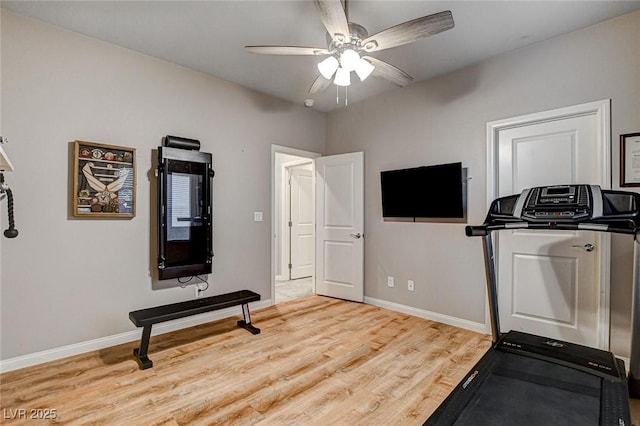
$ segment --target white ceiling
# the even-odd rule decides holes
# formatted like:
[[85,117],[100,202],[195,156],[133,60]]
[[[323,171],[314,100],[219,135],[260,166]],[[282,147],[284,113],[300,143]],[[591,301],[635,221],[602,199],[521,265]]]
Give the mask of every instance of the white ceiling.
[[[308,98],[314,98],[316,110],[327,111],[344,107],[344,88],[340,94],[340,104],[336,104],[336,86],[332,85],[323,93],[312,96],[307,92],[318,74],[315,64],[323,57],[289,56],[271,56],[246,53],[244,45],[289,45],[326,47],[325,32],[312,0],[178,1],[1,1],[2,8],[181,65],[299,104]],[[349,5],[349,20],[364,26],[370,35],[397,24],[423,16],[447,10],[452,12],[456,28],[410,44],[372,54],[411,74],[417,82],[464,67],[482,60],[587,26],[640,8],[640,1],[458,1],[350,0]],[[349,104],[389,90],[411,90],[411,85],[401,89],[383,80],[370,78],[361,83],[356,79],[348,89]]]

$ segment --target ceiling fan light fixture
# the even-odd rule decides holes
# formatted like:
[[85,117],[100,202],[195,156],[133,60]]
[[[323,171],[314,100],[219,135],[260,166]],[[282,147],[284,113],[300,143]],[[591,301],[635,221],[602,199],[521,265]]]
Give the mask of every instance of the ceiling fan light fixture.
[[355,71],[361,81],[363,81],[372,73],[375,68],[376,67],[366,60],[362,58],[361,57],[356,66]]
[[247,52],[272,55],[327,56],[316,65],[321,74],[317,76],[309,89],[309,93],[316,94],[327,89],[332,82],[336,85],[337,103],[339,103],[340,86],[345,87],[345,105],[347,105],[347,86],[351,85],[350,72],[354,70],[362,82],[375,71],[375,76],[402,87],[414,80],[409,74],[386,62],[367,54],[400,46],[449,30],[455,26],[451,11],[445,11],[425,16],[395,25],[370,36],[363,26],[349,21],[348,4],[349,0],[313,0],[326,32],[325,36],[327,48],[296,46],[265,45],[245,46]]
[[323,77],[330,80],[338,68],[339,64],[338,60],[333,56],[329,56],[317,65],[318,69]]
[[350,77],[350,71],[347,70],[341,67],[337,69],[336,75],[334,80],[334,84],[338,86],[348,86],[351,84]]
[[360,58],[359,54],[355,50],[349,49],[345,49],[340,56],[340,64],[342,68],[350,72],[355,70],[357,66]]

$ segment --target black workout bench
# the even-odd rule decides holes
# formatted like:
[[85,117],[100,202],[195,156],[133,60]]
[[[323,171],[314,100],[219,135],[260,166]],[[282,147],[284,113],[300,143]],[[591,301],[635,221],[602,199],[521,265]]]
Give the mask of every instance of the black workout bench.
[[129,313],[129,317],[135,326],[143,328],[140,346],[133,351],[141,369],[153,368],[153,362],[147,357],[152,325],[154,324],[221,309],[241,305],[244,319],[237,322],[238,326],[247,330],[255,335],[260,333],[260,329],[255,327],[251,323],[248,303],[260,300],[261,295],[249,290],[241,290],[235,292],[155,307],[133,311]]

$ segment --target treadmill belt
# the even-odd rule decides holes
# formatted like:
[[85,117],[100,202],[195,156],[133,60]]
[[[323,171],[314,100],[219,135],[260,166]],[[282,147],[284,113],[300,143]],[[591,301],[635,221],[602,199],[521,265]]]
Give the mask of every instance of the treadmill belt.
[[600,396],[601,379],[597,376],[586,372],[538,359],[517,354],[499,352],[502,354],[499,361],[493,368],[492,374],[508,377],[537,384],[548,387],[552,387],[599,398]]
[[568,391],[598,398],[600,397],[600,391],[598,388],[581,385],[572,382],[568,382],[551,377],[532,374],[520,371],[499,368],[493,372],[493,375],[506,377],[540,385]]
[[479,426],[483,425],[500,426],[505,425],[558,426],[590,424],[598,424],[600,416],[600,396],[601,378],[578,370],[536,359],[499,351],[492,351],[490,372],[485,376],[481,385],[471,397],[465,408],[452,424]]
[[488,425],[499,426],[506,425],[557,426],[599,424],[600,403],[599,396],[589,396],[555,388],[498,375],[491,375],[486,380],[483,387],[475,396],[467,408],[454,424],[459,425]]

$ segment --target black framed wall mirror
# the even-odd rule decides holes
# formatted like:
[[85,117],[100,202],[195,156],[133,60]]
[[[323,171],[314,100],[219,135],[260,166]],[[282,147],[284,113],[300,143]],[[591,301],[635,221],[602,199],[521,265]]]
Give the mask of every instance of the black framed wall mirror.
[[198,140],[167,136],[164,139],[164,146],[158,147],[158,178],[157,191],[158,209],[158,279],[163,280],[211,273],[213,254],[212,227],[212,180],[214,175],[211,153],[199,152],[200,144]]

